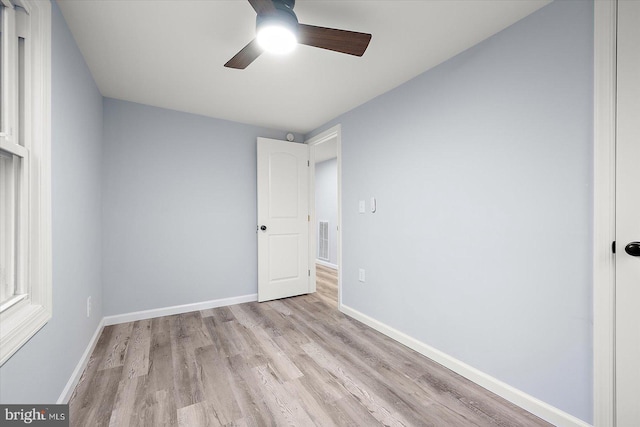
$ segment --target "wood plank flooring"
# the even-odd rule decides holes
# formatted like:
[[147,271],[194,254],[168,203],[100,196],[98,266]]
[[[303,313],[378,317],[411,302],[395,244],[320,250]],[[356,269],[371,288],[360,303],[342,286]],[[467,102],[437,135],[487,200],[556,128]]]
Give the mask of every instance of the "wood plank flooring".
[[338,283],[337,270],[332,269],[316,263],[316,291],[317,297],[331,307],[337,309],[338,305]]
[[264,303],[249,303],[105,327],[83,375],[70,401],[71,425],[79,427],[160,426],[376,426],[541,426],[549,424],[428,359],[337,311],[337,278],[334,270],[318,266],[317,293]]

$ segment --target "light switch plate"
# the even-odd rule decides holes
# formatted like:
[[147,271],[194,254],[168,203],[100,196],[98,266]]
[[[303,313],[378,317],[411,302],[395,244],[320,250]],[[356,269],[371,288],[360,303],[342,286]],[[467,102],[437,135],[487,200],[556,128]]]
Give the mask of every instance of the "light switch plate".
[[365,270],[363,269],[359,269],[358,275],[360,283],[361,282],[365,282]]
[[365,213],[365,202],[364,200],[360,200],[359,203],[359,213]]

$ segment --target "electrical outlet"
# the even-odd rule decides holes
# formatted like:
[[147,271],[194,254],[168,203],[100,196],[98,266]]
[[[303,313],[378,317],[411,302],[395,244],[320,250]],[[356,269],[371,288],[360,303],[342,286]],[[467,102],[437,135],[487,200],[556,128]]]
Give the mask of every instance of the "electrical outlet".
[[359,268],[358,277],[360,282],[365,282],[365,270],[361,268],[360,270]]
[[92,298],[90,295],[87,299],[87,317],[89,317],[91,316],[92,308]]

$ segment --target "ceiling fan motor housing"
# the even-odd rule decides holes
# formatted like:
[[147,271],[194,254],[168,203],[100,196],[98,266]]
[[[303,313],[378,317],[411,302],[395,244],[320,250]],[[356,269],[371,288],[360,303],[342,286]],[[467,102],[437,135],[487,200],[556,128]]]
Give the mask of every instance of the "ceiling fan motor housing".
[[256,37],[225,64],[225,68],[244,69],[264,52],[276,54],[285,54],[290,52],[299,44],[361,57],[366,50],[372,37],[371,34],[310,25],[300,24],[294,11],[295,0],[248,0],[257,15],[256,22]]
[[273,4],[275,8],[275,11],[257,15],[256,20],[256,29],[259,31],[262,26],[267,25],[280,25],[288,27],[294,34],[298,34],[298,20],[296,15],[293,10],[295,4],[295,0],[273,0]]
[[295,5],[295,0],[272,0],[272,2],[275,8],[287,8],[292,11]]

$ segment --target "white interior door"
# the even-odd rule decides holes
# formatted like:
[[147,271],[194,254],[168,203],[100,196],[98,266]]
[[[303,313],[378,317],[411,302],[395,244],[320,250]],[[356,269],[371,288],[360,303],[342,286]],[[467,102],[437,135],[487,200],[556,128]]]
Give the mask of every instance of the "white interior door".
[[309,168],[309,153],[307,145],[263,138],[258,138],[257,144],[258,260],[258,301],[264,301],[298,295],[310,292],[310,276],[308,260],[309,206],[308,190]]
[[640,255],[640,243],[635,246],[631,243],[640,241],[640,1],[620,0],[618,4],[617,72],[616,205],[616,400],[617,426],[640,426]]

